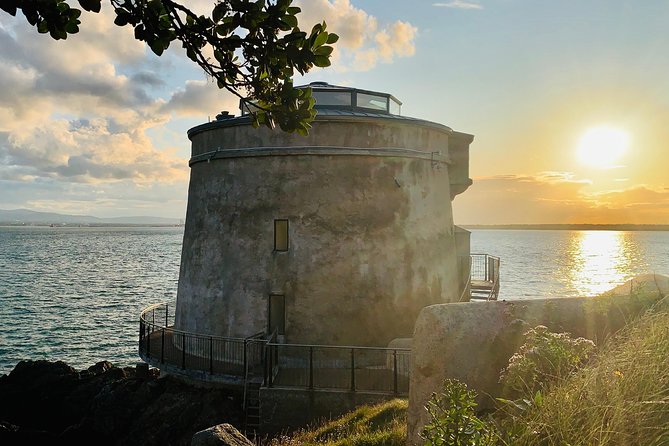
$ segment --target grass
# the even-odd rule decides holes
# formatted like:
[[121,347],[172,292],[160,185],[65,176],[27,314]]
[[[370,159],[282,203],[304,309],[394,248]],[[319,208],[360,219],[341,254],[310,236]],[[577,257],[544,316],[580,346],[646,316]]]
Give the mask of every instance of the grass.
[[285,436],[274,439],[269,442],[269,446],[325,446],[404,446],[406,439],[406,412],[408,404],[407,400],[395,399],[390,401],[370,406],[362,406],[353,411],[348,413],[337,419],[326,422],[322,425],[296,432],[291,436]]
[[547,389],[540,406],[510,421],[517,435],[508,443],[513,445],[574,446],[606,445],[611,446],[642,445],[647,446],[668,446],[669,441],[669,313],[665,310],[657,310],[634,321],[603,346],[594,362],[564,382]]
[[[572,376],[542,390],[541,403],[521,413],[510,414],[501,411],[493,415],[496,424],[502,428],[496,446],[669,446],[669,297],[651,312],[633,321],[600,348],[595,360]],[[292,435],[272,440],[268,446],[405,446],[407,401],[398,399],[373,406],[364,406],[337,419]]]

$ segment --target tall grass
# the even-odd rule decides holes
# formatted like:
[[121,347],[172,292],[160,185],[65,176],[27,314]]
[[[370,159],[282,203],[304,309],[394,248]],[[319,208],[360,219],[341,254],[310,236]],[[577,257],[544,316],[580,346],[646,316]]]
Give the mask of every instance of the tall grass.
[[407,400],[396,399],[372,406],[362,406],[351,412],[339,418],[313,428],[300,431],[290,436],[285,436],[271,440],[268,446],[405,446],[406,436],[406,412],[408,404]]
[[[541,401],[520,413],[498,412],[492,415],[499,437],[489,442],[501,446],[669,446],[669,297],[653,311],[633,321],[600,348],[595,359],[587,366],[566,379],[562,379],[542,390]],[[340,418],[290,436],[271,440],[269,446],[405,446],[407,400],[394,400],[377,405],[361,407]]]
[[548,389],[540,406],[510,421],[516,434],[508,442],[513,445],[568,446],[588,446],[593,445],[622,446],[636,445],[649,446],[669,446],[669,313],[663,310],[648,314],[631,323],[603,346],[593,364],[583,369],[569,379]]

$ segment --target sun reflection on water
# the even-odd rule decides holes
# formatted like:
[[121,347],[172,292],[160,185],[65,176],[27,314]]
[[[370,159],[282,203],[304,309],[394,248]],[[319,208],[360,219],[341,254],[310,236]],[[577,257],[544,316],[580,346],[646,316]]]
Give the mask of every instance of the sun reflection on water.
[[637,245],[631,241],[628,232],[614,231],[576,231],[570,240],[567,254],[571,259],[566,263],[572,265],[567,274],[571,287],[581,296],[592,296],[600,294],[625,281],[633,275],[634,263],[640,259]]

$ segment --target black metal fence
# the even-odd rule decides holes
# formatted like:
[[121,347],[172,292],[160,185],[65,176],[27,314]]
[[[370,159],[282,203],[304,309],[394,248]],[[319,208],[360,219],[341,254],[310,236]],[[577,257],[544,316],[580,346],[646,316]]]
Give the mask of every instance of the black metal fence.
[[146,358],[151,363],[156,363],[177,367],[183,370],[191,370],[205,372],[214,375],[229,375],[241,377],[249,371],[262,375],[264,369],[263,364],[264,347],[262,343],[257,342],[259,335],[246,338],[233,338],[201,335],[173,329],[173,313],[170,317],[169,308],[166,304],[159,304],[146,308],[140,316],[139,350],[140,356]]
[[293,387],[308,389],[329,389],[404,394],[408,394],[410,367],[410,349],[361,347],[355,346],[330,346],[269,343],[266,382],[266,386]]
[[267,386],[358,391],[369,391],[398,394],[408,394],[411,349],[289,344],[276,343],[276,333],[266,336],[263,332],[247,338],[235,338],[208,336],[173,329],[174,313],[170,314],[168,304],[158,304],[146,308],[140,315],[139,354],[148,362],[159,367],[167,366],[172,370],[197,371],[245,382],[251,379],[259,379]]

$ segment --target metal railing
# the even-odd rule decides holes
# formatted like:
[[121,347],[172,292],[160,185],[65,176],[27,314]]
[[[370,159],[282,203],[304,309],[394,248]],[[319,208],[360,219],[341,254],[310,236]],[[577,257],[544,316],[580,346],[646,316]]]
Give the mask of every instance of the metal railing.
[[293,387],[307,389],[325,389],[354,391],[363,391],[400,394],[408,394],[411,350],[403,348],[377,348],[373,347],[285,344],[270,342],[268,346],[268,359],[266,367],[266,386]]
[[244,386],[244,394],[248,383],[253,380],[269,386],[311,389],[323,389],[408,394],[411,350],[404,348],[377,348],[373,347],[285,344],[277,342],[276,332],[266,336],[263,332],[246,338],[236,338],[202,335],[174,329],[174,313],[170,314],[168,304],[162,303],[145,308],[140,315],[139,354],[148,363],[178,374],[181,370],[187,377],[191,371],[202,372]]
[[243,377],[254,372],[262,377],[264,348],[262,336],[260,333],[246,338],[238,338],[201,335],[174,329],[173,324],[174,314],[170,315],[168,305],[163,303],[147,307],[140,315],[139,355],[148,362],[171,366],[183,370],[188,370],[204,372],[214,375],[227,375],[239,377]]
[[471,266],[470,273],[471,295],[472,299],[496,300],[499,292],[500,284],[500,258],[486,254],[471,254]]

